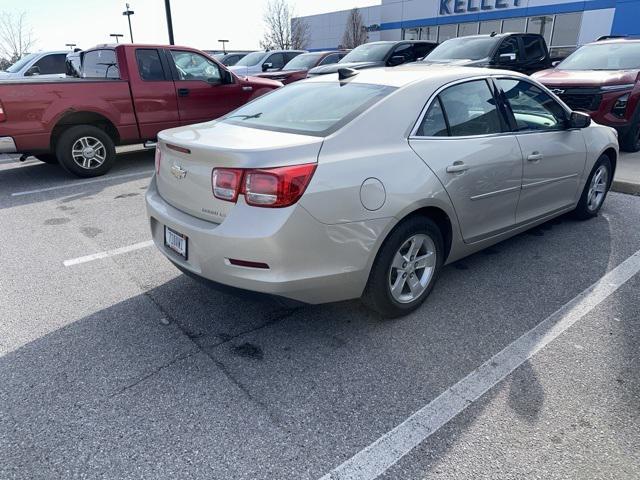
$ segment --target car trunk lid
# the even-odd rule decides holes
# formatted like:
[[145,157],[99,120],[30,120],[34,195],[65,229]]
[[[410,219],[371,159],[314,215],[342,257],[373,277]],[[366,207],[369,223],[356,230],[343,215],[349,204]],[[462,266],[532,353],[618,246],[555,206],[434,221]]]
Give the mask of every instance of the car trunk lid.
[[211,178],[213,168],[264,168],[312,163],[316,163],[323,138],[317,137],[265,130],[234,125],[222,122],[210,122],[204,124],[200,124],[163,131],[158,135],[161,158],[157,182],[159,192],[163,199],[176,208],[198,218],[221,224],[237,204],[213,197]]

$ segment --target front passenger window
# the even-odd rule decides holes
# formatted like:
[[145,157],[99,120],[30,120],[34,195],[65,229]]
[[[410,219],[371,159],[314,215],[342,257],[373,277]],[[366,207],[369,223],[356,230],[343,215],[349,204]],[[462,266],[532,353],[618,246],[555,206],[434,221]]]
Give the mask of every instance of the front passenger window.
[[485,80],[476,80],[455,85],[446,89],[439,95],[449,126],[451,136],[465,136],[495,134],[507,129],[496,107],[496,102],[488,85]]
[[193,52],[170,50],[171,55],[175,63],[176,68],[178,71],[179,80],[198,80],[207,81],[211,83],[221,82],[221,76],[219,68],[217,64],[203,56]]
[[499,79],[495,81],[503,91],[514,115],[518,131],[535,130],[556,130],[564,128],[566,117],[566,112],[554,99],[538,87],[531,83],[525,81],[512,79]]

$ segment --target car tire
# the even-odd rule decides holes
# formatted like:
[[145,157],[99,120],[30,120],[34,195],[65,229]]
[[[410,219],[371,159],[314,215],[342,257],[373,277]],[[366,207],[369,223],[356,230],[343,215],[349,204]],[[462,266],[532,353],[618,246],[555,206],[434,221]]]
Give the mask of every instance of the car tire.
[[633,120],[629,129],[620,139],[620,146],[621,150],[628,152],[636,152],[640,150],[640,109],[639,107],[634,115]]
[[417,309],[425,300],[430,293],[439,275],[444,259],[443,237],[439,228],[430,218],[416,215],[408,218],[395,228],[383,243],[374,262],[362,300],[368,307],[376,311],[386,318],[396,318],[407,314]]
[[58,164],[58,160],[55,154],[39,154],[38,155],[34,155],[35,158],[45,163],[50,164]]
[[56,155],[61,166],[70,173],[83,178],[100,176],[108,172],[115,161],[115,144],[109,135],[99,128],[91,125],[78,125],[65,130],[58,139],[56,147]]
[[597,216],[606,198],[612,179],[612,166],[609,156],[602,154],[591,171],[584,188],[577,206],[574,212],[574,216],[579,219],[584,220]]

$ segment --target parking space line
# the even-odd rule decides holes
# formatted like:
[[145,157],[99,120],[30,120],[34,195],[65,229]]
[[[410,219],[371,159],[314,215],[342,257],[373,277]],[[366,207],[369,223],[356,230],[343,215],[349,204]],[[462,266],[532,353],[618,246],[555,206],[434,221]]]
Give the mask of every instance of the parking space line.
[[321,478],[321,480],[373,480],[382,474],[435,432],[459,414],[493,387],[586,315],[640,271],[640,251],[638,251],[570,301],[535,327],[527,332],[432,401],[409,417],[403,422]]
[[115,249],[104,251],[89,255],[63,261],[63,266],[67,267],[105,258],[122,254],[152,246],[154,242],[150,240]]
[[148,171],[141,171],[141,172],[109,176],[91,180],[81,181],[77,181],[60,185],[38,189],[16,192],[11,193],[11,196],[20,196],[44,192],[67,188],[75,187],[117,179],[138,176],[147,175],[154,170],[150,170]]

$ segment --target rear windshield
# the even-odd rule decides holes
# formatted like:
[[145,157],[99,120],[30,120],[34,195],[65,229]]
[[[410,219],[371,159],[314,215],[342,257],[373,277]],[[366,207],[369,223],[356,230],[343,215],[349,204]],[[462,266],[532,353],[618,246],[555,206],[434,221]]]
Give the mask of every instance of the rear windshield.
[[477,60],[489,57],[496,42],[495,38],[461,37],[447,40],[439,45],[423,59],[427,62],[432,61],[453,60],[462,59]]
[[239,108],[222,119],[223,122],[255,128],[284,132],[316,136],[327,136],[346,124],[369,107],[390,93],[395,88],[379,85],[350,83],[344,84],[337,82],[306,82],[293,84],[275,91]]
[[613,70],[636,69],[640,68],[640,42],[631,42],[627,43],[612,43],[590,44],[582,47],[573,53],[559,64],[557,68],[563,70]]

